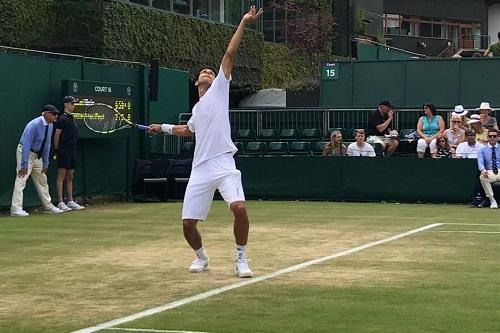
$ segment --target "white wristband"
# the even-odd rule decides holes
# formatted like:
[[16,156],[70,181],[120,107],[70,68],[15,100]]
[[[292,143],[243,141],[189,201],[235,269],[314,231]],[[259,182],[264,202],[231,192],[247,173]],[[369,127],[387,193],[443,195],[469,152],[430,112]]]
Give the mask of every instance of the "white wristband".
[[161,130],[164,132],[169,133],[167,134],[173,135],[173,129],[175,125],[167,124],[162,124],[161,126]]

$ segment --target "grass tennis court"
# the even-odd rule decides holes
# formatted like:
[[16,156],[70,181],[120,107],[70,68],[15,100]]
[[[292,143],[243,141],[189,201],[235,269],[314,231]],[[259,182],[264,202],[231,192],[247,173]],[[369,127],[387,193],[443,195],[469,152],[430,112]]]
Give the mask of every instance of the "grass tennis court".
[[[99,332],[204,332],[212,333],[247,332],[500,332],[500,219],[497,210],[475,209],[452,205],[403,205],[375,203],[280,202],[250,201],[248,205],[251,222],[249,254],[255,279],[303,263],[381,240],[385,241],[338,257],[221,293]],[[73,332],[243,281],[233,276],[234,245],[231,214],[223,202],[215,201],[208,221],[200,227],[211,261],[211,271],[193,275],[186,270],[194,256],[183,237],[179,217],[182,203],[132,204],[115,204],[91,206],[84,211],[55,215],[35,214],[26,219],[0,217],[0,332]],[[436,223],[443,223],[393,240],[390,237]]]

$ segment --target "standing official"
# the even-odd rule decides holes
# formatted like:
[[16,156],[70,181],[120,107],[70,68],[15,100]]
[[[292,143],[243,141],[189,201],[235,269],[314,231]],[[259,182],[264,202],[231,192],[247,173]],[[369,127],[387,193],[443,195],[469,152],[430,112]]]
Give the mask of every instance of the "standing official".
[[30,175],[37,191],[43,207],[47,213],[60,213],[64,212],[52,204],[48,186],[46,174],[49,163],[50,144],[53,128],[53,124],[57,121],[59,113],[58,109],[52,105],[45,105],[42,109],[42,115],[34,119],[27,124],[24,130],[19,143],[16,154],[17,166],[17,174],[14,187],[11,205],[11,216],[22,217],[30,216],[23,208],[23,193],[27,179]]
[[[73,200],[73,182],[74,170],[76,165],[75,160],[75,153],[78,134],[76,123],[72,114],[74,110],[77,100],[72,96],[67,96],[63,98],[64,107],[64,111],[55,126],[54,143],[54,151],[57,159],[58,173],[56,182],[56,186],[58,198],[58,208],[64,211],[85,209],[80,205]],[[64,182],[66,183],[67,197],[67,203],[64,202],[63,193]]]

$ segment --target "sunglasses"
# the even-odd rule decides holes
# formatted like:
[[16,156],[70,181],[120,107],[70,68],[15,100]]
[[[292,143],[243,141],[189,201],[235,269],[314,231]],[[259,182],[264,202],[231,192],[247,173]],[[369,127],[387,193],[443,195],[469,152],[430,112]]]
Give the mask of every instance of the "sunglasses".
[[469,134],[466,134],[466,136],[473,137],[475,137],[475,134],[471,134],[473,133]]
[[496,138],[499,136],[497,135],[488,135],[489,138]]
[[452,123],[461,123],[461,121],[452,121]]

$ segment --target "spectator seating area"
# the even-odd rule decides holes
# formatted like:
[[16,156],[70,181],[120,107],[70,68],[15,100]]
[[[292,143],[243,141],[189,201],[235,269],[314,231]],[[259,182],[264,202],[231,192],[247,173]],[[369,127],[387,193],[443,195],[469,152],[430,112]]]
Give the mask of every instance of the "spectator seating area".
[[[233,140],[238,150],[238,155],[258,156],[263,155],[321,155],[324,147],[330,141],[330,136],[333,131],[340,131],[343,135],[345,145],[354,142],[354,128],[334,128],[328,129],[324,134],[320,129],[314,128],[308,128],[301,131],[297,129],[283,129],[279,131],[276,129],[262,129],[258,135],[253,129],[239,129],[233,135]],[[396,154],[400,156],[415,156],[416,142],[412,136],[416,129],[404,129],[399,133],[400,139],[400,148]],[[183,142],[181,149],[181,155],[188,156],[194,154],[195,143],[194,141]],[[377,156],[382,156],[382,147],[378,144],[374,146]]]

